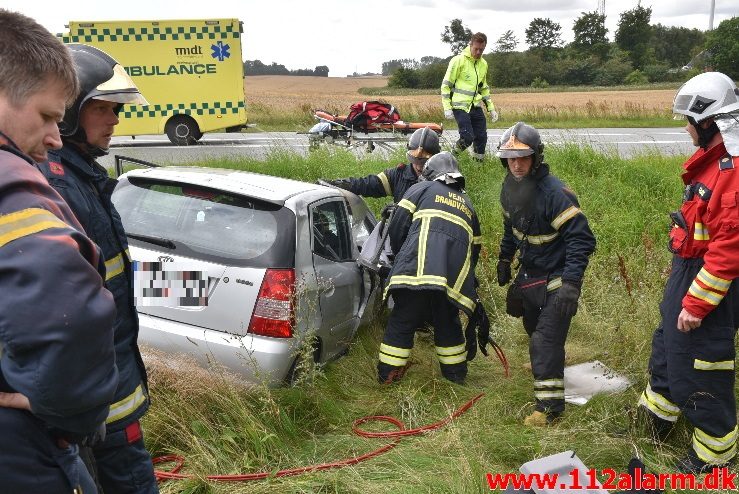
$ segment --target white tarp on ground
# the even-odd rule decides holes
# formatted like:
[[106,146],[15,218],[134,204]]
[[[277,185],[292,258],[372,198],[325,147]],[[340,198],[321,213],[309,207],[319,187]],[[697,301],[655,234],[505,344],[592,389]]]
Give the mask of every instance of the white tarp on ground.
[[618,374],[604,365],[599,361],[594,361],[566,367],[564,371],[565,401],[572,404],[583,405],[589,401],[592,396],[599,393],[614,393],[622,391],[629,387],[631,383],[627,378]]

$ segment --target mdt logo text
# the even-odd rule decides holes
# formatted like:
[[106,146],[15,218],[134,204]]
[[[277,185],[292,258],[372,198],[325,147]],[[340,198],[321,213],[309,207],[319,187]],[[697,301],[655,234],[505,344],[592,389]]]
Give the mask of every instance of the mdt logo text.
[[203,54],[200,46],[196,45],[190,47],[175,47],[175,55],[201,55]]

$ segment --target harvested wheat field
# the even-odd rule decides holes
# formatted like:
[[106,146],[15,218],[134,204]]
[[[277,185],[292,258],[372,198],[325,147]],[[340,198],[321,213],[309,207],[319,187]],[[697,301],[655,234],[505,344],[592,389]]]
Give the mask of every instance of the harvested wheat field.
[[[364,87],[386,87],[387,77],[348,78],[280,76],[250,76],[245,79],[245,92],[250,121],[265,122],[277,120],[286,114],[291,114],[296,123],[304,123],[311,120],[312,110],[321,109],[337,114],[346,114],[351,103],[374,98],[359,93],[358,89]],[[616,118],[640,115],[669,115],[675,89],[615,91],[548,92],[532,93],[498,93],[493,89],[493,100],[501,116],[550,116],[566,118],[572,116],[596,118],[607,116]],[[436,95],[398,95],[373,99],[384,99],[397,107],[405,120],[438,121],[442,119],[440,97]]]

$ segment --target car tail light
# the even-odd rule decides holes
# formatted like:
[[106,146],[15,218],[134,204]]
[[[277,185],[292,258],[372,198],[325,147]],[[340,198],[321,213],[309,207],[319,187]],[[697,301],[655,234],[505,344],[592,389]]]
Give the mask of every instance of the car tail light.
[[287,338],[292,337],[295,320],[294,312],[295,274],[293,269],[267,269],[260,289],[249,326],[248,332],[259,335],[280,338]]

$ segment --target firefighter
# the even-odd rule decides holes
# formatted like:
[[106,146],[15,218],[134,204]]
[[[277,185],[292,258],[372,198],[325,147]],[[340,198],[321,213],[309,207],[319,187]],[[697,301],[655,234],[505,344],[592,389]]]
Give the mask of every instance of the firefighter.
[[105,494],[130,492],[141,493],[158,492],[150,456],[145,449],[139,420],[146,411],[149,403],[145,368],[137,344],[138,318],[132,294],[132,272],[126,236],[119,215],[110,199],[117,181],[108,177],[107,170],[94,160],[106,153],[123,103],[147,104],[122,66],[104,52],[86,45],[69,45],[81,85],[80,95],[68,109],[59,125],[63,146],[61,150],[49,153],[49,160],[38,166],[49,182],[69,204],[85,231],[101,248],[106,268],[105,285],[115,298],[117,313],[114,327],[116,359],[120,380],[106,421],[107,429],[105,440],[93,446],[89,464]]
[[360,196],[373,197],[379,197],[392,196],[395,204],[401,200],[409,188],[418,182],[425,163],[432,156],[440,152],[439,136],[430,127],[416,130],[411,136],[407,144],[407,155],[408,163],[402,163],[393,168],[389,168],[378,174],[360,178],[344,178],[326,181],[332,185],[352,192]]
[[524,420],[525,425],[542,426],[553,423],[564,411],[564,370],[565,342],[572,318],[576,313],[584,273],[596,244],[595,238],[573,192],[549,171],[549,165],[544,162],[543,145],[538,130],[519,121],[504,132],[499,143],[497,155],[507,171],[502,187],[500,199],[503,211],[503,223],[504,229],[497,266],[497,279],[500,286],[508,284],[512,277],[512,264],[517,254],[520,266],[515,281],[508,290],[507,311],[511,316],[523,318],[523,326],[529,337],[529,351],[534,381],[535,411]]
[[681,209],[671,214],[672,225],[668,247],[673,254],[672,267],[660,307],[661,322],[653,334],[648,383],[638,402],[656,429],[657,436],[665,437],[682,412],[693,426],[692,445],[686,456],[678,462],[677,469],[687,472],[700,472],[706,468],[728,463],[736,455],[737,439],[736,403],[734,394],[735,352],[734,340],[739,316],[739,289],[735,280],[739,274],[739,90],[730,78],[720,72],[707,72],[693,77],[678,90],[673,103],[673,113],[687,118],[686,130],[698,148],[683,166],[682,178],[685,185]]
[[378,375],[380,383],[389,383],[399,380],[404,374],[413,344],[415,330],[423,324],[430,315],[434,329],[434,342],[443,377],[455,383],[463,384],[467,373],[467,353],[459,316],[460,309],[471,315],[474,311],[477,298],[474,283],[474,274],[480,250],[481,236],[478,218],[470,200],[464,191],[464,178],[460,172],[455,158],[447,151],[429,158],[423,169],[421,182],[411,187],[399,203],[389,225],[389,237],[395,261],[390,273],[385,295],[392,294],[395,303],[389,318],[379,352]]
[[66,104],[77,95],[78,83],[68,50],[53,35],[27,16],[0,9],[0,210],[0,394],[0,491],[7,494],[96,492],[94,484],[78,453],[78,444],[95,439],[102,427],[117,384],[112,328],[115,315],[114,299],[102,284],[104,271],[97,246],[86,236],[72,212],[32,164],[47,157],[47,150],[62,147],[57,124],[63,117]]
[[471,37],[469,46],[464,49],[461,54],[454,56],[450,61],[440,88],[445,119],[455,119],[459,129],[459,138],[454,148],[455,155],[459,154],[473,144],[473,150],[472,155],[473,159],[480,162],[484,159],[487,140],[486,118],[483,111],[483,107],[488,111],[491,122],[495,123],[498,119],[498,114],[490,98],[490,89],[487,82],[488,64],[482,56],[487,43],[486,35],[478,32]]

